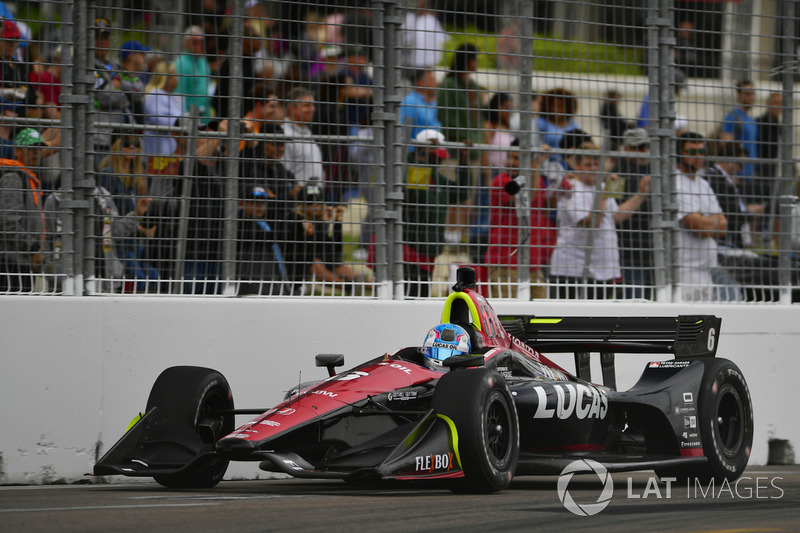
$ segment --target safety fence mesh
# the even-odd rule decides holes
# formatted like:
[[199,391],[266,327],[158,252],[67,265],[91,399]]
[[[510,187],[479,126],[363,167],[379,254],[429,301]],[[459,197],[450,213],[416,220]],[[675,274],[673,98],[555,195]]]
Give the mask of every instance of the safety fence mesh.
[[798,74],[798,7],[792,0],[724,2],[700,1],[381,0],[258,1],[184,0],[126,1],[10,1],[0,5],[3,23],[0,92],[0,294],[269,296],[397,299],[445,296],[460,265],[476,267],[481,292],[493,298],[606,299],[659,301],[797,302],[800,237],[794,95]]

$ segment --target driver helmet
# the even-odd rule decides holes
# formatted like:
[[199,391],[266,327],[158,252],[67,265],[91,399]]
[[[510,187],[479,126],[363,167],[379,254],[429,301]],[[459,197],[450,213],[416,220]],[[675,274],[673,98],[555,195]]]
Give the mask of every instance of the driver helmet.
[[449,323],[444,323],[436,326],[429,331],[426,337],[421,350],[423,355],[425,366],[430,369],[439,372],[445,372],[448,370],[443,365],[443,361],[452,356],[463,356],[471,354],[471,341],[468,333],[463,327]]

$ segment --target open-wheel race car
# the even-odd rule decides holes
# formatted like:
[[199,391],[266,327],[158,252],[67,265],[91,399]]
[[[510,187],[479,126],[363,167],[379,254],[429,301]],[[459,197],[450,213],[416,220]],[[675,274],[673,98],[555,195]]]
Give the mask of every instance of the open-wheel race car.
[[[271,409],[236,409],[227,379],[214,370],[196,367],[171,367],[157,377],[144,412],[94,467],[94,475],[152,476],[161,485],[176,488],[212,487],[221,480],[230,461],[255,461],[262,470],[285,473],[298,478],[335,478],[347,480],[440,480],[455,491],[490,492],[505,489],[515,475],[557,474],[576,459],[593,459],[611,472],[652,469],[660,476],[722,480],[739,478],[748,462],[753,436],[752,400],[744,377],[734,362],[715,357],[721,320],[713,316],[644,317],[574,317],[498,316],[483,296],[475,290],[475,270],[463,267],[444,307],[440,325],[431,330],[422,347],[405,348],[336,374],[335,368],[344,364],[343,355],[318,354],[317,365],[327,367],[330,377],[288,391],[284,401]],[[674,359],[648,361],[638,382],[627,391],[616,391],[614,358],[617,353],[672,354]],[[546,353],[574,353],[576,370],[574,375],[548,359]],[[599,352],[604,385],[591,383],[590,356]],[[258,415],[236,428],[235,415]]]

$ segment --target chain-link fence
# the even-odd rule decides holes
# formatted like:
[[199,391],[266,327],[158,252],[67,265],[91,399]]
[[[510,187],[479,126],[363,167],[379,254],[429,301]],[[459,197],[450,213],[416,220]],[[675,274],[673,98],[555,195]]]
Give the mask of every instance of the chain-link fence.
[[200,1],[89,2],[85,1],[0,3],[3,26],[0,135],[0,294],[104,294],[324,296],[394,299],[445,296],[457,266],[475,265],[483,293],[494,298],[625,299],[668,301],[791,302],[798,282],[797,251],[800,241],[794,105],[800,14],[794,1],[687,2],[513,1],[436,0]]

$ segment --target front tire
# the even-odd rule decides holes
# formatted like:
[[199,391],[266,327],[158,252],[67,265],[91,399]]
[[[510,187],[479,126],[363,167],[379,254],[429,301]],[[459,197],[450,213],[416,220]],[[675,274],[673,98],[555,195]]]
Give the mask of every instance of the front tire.
[[437,413],[448,417],[455,423],[458,439],[458,449],[465,477],[454,484],[451,488],[457,492],[489,493],[505,489],[509,484],[516,468],[519,454],[519,424],[513,398],[504,378],[496,372],[483,368],[453,370],[442,377],[436,387],[432,407]]
[[[198,434],[204,445],[212,447],[216,441],[234,430],[234,414],[211,414],[210,411],[234,408],[231,388],[223,375],[212,369],[188,366],[166,368],[159,376],[154,384],[147,402],[147,413],[154,407],[158,407],[161,419],[175,419],[189,424]],[[168,488],[210,488],[219,483],[226,471],[229,463],[227,459],[217,457],[213,463],[188,472],[153,476],[155,481]]]

